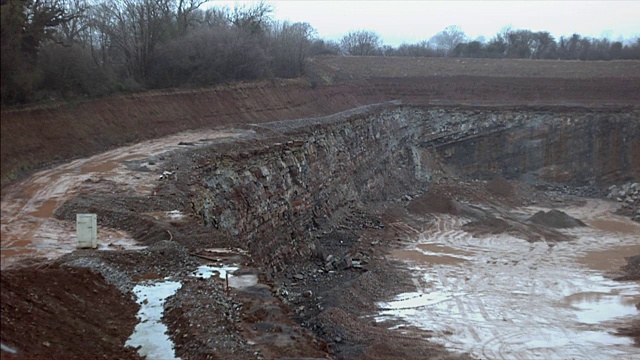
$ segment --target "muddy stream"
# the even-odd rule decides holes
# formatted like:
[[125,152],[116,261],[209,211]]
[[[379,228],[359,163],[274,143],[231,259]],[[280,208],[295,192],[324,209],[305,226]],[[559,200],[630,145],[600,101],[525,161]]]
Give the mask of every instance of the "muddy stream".
[[[563,208],[568,214],[582,220],[589,226],[564,231],[577,239],[567,242],[552,243],[540,242],[532,243],[503,234],[477,238],[460,229],[467,220],[452,216],[439,216],[431,225],[430,230],[420,234],[408,248],[396,251],[391,256],[407,263],[414,274],[415,292],[402,294],[392,301],[379,304],[381,310],[376,321],[404,320],[404,325],[396,325],[397,331],[409,332],[412,326],[427,331],[433,340],[455,351],[466,352],[483,359],[640,359],[640,348],[634,347],[632,338],[613,335],[617,324],[639,316],[640,286],[638,282],[617,282],[606,277],[607,272],[618,270],[625,263],[624,256],[640,254],[640,224],[611,214],[615,203],[590,199],[586,206]],[[531,207],[516,210],[527,216],[544,209]]]

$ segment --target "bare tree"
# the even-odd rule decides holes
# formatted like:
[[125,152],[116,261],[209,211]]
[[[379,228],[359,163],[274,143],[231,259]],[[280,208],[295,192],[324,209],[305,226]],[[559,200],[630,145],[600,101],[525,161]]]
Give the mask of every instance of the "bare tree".
[[312,39],[316,32],[310,24],[306,23],[290,23],[285,21],[281,23],[274,23],[271,27],[271,31],[270,35],[272,44],[271,51],[273,60],[274,71],[277,76],[290,77],[295,77],[303,74],[305,58],[309,55]]
[[359,31],[351,32],[343,37],[340,44],[343,52],[348,55],[361,56],[366,56],[375,55],[378,51],[382,43],[379,35],[372,31],[361,30]]
[[393,55],[398,56],[426,57],[430,57],[436,55],[435,51],[429,45],[428,41],[422,41],[414,44],[410,44],[404,43],[398,46],[393,53]]
[[232,26],[232,15],[231,10],[227,7],[213,7],[207,9],[202,15],[202,24],[211,27],[228,27]]
[[176,8],[175,12],[177,32],[180,36],[186,34],[189,26],[193,25],[194,22],[196,22],[195,13],[199,10],[201,6],[210,0],[177,0]]
[[58,41],[59,27],[81,16],[83,10],[78,8],[78,12],[70,12],[63,0],[4,0],[0,2],[2,15],[1,28],[1,74],[2,102],[26,102],[39,84],[40,76],[37,64],[42,45],[51,42]]
[[340,55],[340,44],[334,41],[330,41],[322,39],[313,39],[310,50],[310,56],[321,55]]
[[460,27],[456,26],[450,26],[445,29],[432,37],[430,40],[430,42],[435,48],[444,52],[446,56],[449,56],[456,47],[459,44],[467,41],[467,37]]
[[167,32],[171,25],[171,6],[172,0],[123,0],[116,2],[104,2],[98,7],[101,21],[98,25],[101,31],[109,35],[109,40],[116,49],[118,55],[122,60],[131,76],[138,81],[144,81],[146,77],[146,71],[153,58],[156,47],[162,40],[167,38]]
[[273,7],[263,1],[249,7],[236,5],[234,8],[231,20],[234,26],[252,34],[261,34],[266,31],[271,20],[271,15],[273,12]]
[[77,14],[67,21],[60,24],[58,33],[57,35],[58,41],[67,46],[71,44],[83,44],[84,42],[82,37],[88,26],[87,16],[87,12],[89,5],[86,0],[63,0],[62,5],[66,13],[71,14]]
[[534,45],[533,43],[531,58],[540,59],[546,59],[554,57],[556,52],[557,46],[556,42],[554,38],[549,32],[542,31],[535,33],[534,39]]

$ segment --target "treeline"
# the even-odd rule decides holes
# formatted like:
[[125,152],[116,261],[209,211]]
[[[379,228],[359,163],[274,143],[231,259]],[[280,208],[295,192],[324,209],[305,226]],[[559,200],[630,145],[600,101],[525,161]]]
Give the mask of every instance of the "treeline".
[[93,97],[155,88],[207,86],[228,81],[297,77],[304,73],[305,59],[310,56],[320,55],[470,57],[599,60],[622,59],[640,59],[640,37],[631,43],[588,38],[577,35],[556,40],[547,32],[504,29],[488,41],[481,39],[471,41],[460,28],[453,26],[422,42],[394,47],[384,45],[379,35],[371,31],[357,31],[346,34],[338,43],[317,38],[315,31],[310,24],[273,21],[271,5],[257,3],[248,7],[205,7],[207,0],[0,0],[2,21],[1,46],[1,100],[3,106],[65,98]]
[[340,52],[347,55],[368,56],[456,57],[471,58],[508,58],[531,59],[584,60],[640,59],[640,37],[628,44],[624,44],[620,41],[611,41],[605,38],[601,39],[584,37],[576,33],[570,37],[561,37],[557,40],[548,32],[537,32],[505,28],[488,41],[481,39],[471,40],[458,26],[450,26],[431,38],[414,44],[402,44],[397,47],[383,45],[380,37],[374,31],[358,31],[347,34],[340,42]]
[[204,0],[1,0],[2,28],[1,51],[2,105],[41,101],[59,97],[98,96],[144,89],[183,86],[205,86],[227,81],[256,79],[274,77],[296,77],[302,74],[306,57],[311,53],[315,31],[309,24],[273,21],[271,7],[263,2],[246,7],[203,9]]

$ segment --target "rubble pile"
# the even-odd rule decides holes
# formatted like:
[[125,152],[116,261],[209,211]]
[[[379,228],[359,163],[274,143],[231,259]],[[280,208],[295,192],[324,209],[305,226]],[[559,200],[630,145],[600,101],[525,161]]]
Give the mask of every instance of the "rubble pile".
[[640,183],[632,183],[630,182],[619,186],[613,185],[608,189],[609,191],[607,198],[612,199],[622,204],[622,211],[627,214],[629,214],[634,221],[640,222]]

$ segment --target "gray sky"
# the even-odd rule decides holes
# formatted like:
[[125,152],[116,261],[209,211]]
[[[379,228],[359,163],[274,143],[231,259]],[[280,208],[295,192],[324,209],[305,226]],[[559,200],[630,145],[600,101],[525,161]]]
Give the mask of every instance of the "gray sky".
[[[640,0],[616,1],[418,1],[329,1],[269,0],[265,2],[274,5],[274,19],[298,22],[308,22],[317,30],[320,37],[334,40],[338,40],[349,31],[363,29],[376,31],[382,38],[385,44],[396,46],[403,42],[411,43],[427,39],[450,25],[457,25],[472,38],[483,36],[489,39],[503,27],[509,25],[516,29],[527,29],[535,31],[547,30],[557,37],[578,33],[584,36],[597,37],[607,37],[615,41],[620,36],[631,38],[640,35]],[[234,1],[213,1],[209,4],[216,6],[223,5],[233,7]],[[242,3],[251,3],[251,1],[238,1]]]

